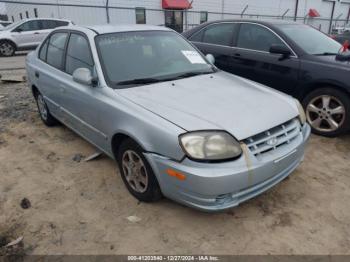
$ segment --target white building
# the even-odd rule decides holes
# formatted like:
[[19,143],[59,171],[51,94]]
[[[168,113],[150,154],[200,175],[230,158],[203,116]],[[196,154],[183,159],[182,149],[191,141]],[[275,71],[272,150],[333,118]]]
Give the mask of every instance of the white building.
[[[53,17],[70,19],[78,24],[126,23],[145,23],[159,25],[166,25],[181,31],[208,20],[236,18],[240,18],[242,12],[244,18],[281,18],[284,14],[284,19],[294,19],[297,5],[297,20],[301,22],[306,22],[326,32],[330,30],[330,26],[341,25],[348,23],[350,12],[350,0],[192,0],[75,0],[22,0],[21,3],[8,3],[12,0],[6,1],[7,14],[10,20],[16,21],[28,17]],[[316,10],[319,16],[313,18],[309,16],[310,9]],[[178,11],[166,11],[172,9],[180,10]],[[106,12],[106,5],[110,6]],[[32,3],[37,1],[37,5]]]

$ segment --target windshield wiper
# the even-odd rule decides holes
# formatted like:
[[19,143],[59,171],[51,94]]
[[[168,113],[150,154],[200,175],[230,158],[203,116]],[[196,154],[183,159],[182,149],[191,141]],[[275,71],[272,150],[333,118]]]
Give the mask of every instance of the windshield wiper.
[[136,79],[128,80],[115,83],[118,85],[125,85],[142,84],[147,84],[156,83],[161,81],[160,79],[152,78],[138,78],[140,79]]
[[314,54],[317,56],[327,56],[336,55],[339,53],[325,52],[324,53]]
[[180,79],[191,77],[205,74],[209,74],[214,73],[210,71],[206,71],[204,72],[188,72],[181,74],[178,75],[172,78],[171,79],[171,80],[175,80]]
[[181,79],[194,76],[214,73],[210,71],[206,71],[204,72],[188,72],[184,73],[174,76],[166,78],[142,78],[129,80],[118,82],[117,81],[116,85],[135,85],[150,84],[155,83],[168,81]]

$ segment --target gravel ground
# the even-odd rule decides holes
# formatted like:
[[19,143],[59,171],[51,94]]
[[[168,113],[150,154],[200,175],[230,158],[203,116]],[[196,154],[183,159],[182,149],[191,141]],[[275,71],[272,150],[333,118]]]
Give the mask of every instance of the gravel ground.
[[[271,190],[260,196],[224,213],[210,214],[199,212],[165,199],[153,204],[138,203],[125,189],[114,162],[106,157],[90,162],[79,161],[81,157],[94,153],[93,147],[68,129],[62,126],[46,128],[39,119],[33,99],[25,83],[18,84],[0,84],[0,252],[13,252],[31,254],[208,254],[350,254],[350,211],[349,207],[350,191],[350,136],[333,139],[312,136],[308,146],[304,163],[287,179]],[[6,249],[1,246],[21,236],[25,237],[17,249]]]

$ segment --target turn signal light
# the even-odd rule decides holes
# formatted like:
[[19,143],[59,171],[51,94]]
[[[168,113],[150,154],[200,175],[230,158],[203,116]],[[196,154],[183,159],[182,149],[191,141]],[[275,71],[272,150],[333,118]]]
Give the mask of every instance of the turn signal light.
[[187,178],[186,177],[185,175],[181,173],[171,169],[167,169],[166,172],[168,175],[176,178],[179,180],[183,181]]

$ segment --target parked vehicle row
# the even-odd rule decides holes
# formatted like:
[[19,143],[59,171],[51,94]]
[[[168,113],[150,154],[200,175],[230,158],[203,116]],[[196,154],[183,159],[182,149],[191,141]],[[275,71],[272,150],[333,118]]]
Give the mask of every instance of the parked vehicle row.
[[339,34],[338,34],[332,37],[335,39],[335,40],[341,44],[344,44],[347,40],[350,44],[350,30],[343,33]]
[[306,111],[307,119],[314,133],[326,136],[337,136],[350,130],[350,73],[349,60],[338,54],[342,46],[328,36],[309,26],[290,22],[276,20],[267,22],[258,20],[225,20],[206,23],[182,34],[195,44],[197,48],[205,54],[214,54],[217,67],[223,70],[261,83],[293,96],[301,101]]
[[[186,205],[206,211],[216,211],[233,207],[267,190],[288,176],[302,162],[305,146],[311,132],[303,108],[297,99],[247,79],[219,70],[214,64],[214,57],[209,54],[205,57],[187,40],[172,30],[162,27],[136,25],[132,26],[100,26],[84,27],[72,26],[55,29],[36,50],[27,56],[26,63],[29,85],[37,102],[39,113],[44,123],[50,127],[60,121],[90,142],[104,153],[117,161],[123,181],[131,194],[141,201],[155,201],[163,195]],[[226,59],[214,52],[218,65],[223,65]],[[282,46],[275,49],[283,50]]]
[[35,49],[53,29],[62,26],[67,26],[73,23],[67,20],[57,19],[52,19],[50,18],[46,19],[43,18],[39,19],[27,19],[16,22],[9,25],[5,27],[0,30],[0,56],[13,56],[16,51],[27,50]]

